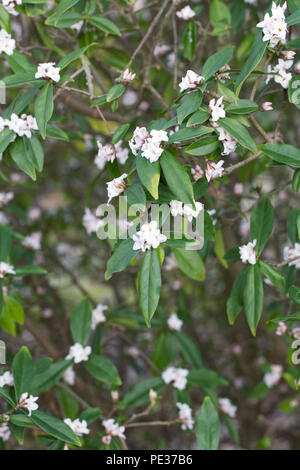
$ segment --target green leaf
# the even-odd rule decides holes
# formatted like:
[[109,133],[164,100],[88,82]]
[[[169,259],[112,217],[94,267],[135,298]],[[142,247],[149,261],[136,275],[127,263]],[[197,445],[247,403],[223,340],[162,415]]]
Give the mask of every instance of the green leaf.
[[112,255],[108,261],[105,275],[105,279],[108,280],[111,278],[114,273],[119,272],[124,270],[137,255],[139,252],[139,250],[133,250],[133,246],[134,242],[131,238],[128,238],[119,242],[114,251]]
[[263,153],[276,162],[291,166],[296,168],[300,168],[300,150],[292,145],[286,144],[275,144],[269,143],[267,144],[259,145],[258,148],[263,151]]
[[270,199],[266,196],[264,196],[260,204],[256,206],[252,212],[251,217],[250,229],[252,241],[254,239],[258,240],[255,248],[258,255],[260,255],[272,232],[273,227],[274,223],[274,211]]
[[193,128],[183,128],[171,135],[169,139],[168,143],[181,142],[187,142],[201,136],[212,132],[212,128],[207,126],[199,126],[201,127]]
[[294,193],[297,194],[299,192],[300,188],[300,168],[294,172],[292,184],[292,188]]
[[120,97],[121,97],[125,90],[125,86],[122,84],[118,84],[116,85],[115,85],[111,88],[109,90],[106,96],[106,100],[107,102],[111,102]]
[[10,33],[10,16],[8,12],[1,3],[0,6],[0,27],[2,28],[9,33]]
[[250,265],[247,277],[245,288],[245,295],[244,299],[246,316],[248,324],[253,335],[255,336],[256,330],[258,324],[262,313],[264,296],[263,289],[263,283],[258,264]]
[[164,151],[160,159],[160,162],[162,170],[168,186],[172,192],[177,198],[179,200],[185,204],[191,204],[194,208],[194,200],[193,187],[191,183],[190,179],[187,173],[177,159],[172,153],[168,151]]
[[85,366],[92,376],[98,380],[102,382],[117,386],[121,385],[122,382],[116,367],[112,362],[101,356],[92,353],[89,359],[86,363],[85,361]]
[[198,347],[190,337],[183,333],[178,331],[174,332],[174,334],[176,337],[181,347],[183,358],[194,368],[201,368],[203,365],[201,354]]
[[202,367],[200,368],[191,370],[188,376],[188,383],[193,386],[197,386],[201,388],[201,390],[208,392],[208,391],[218,387],[220,387],[228,385],[228,381],[224,378],[217,374],[215,371]]
[[149,391],[152,389],[157,392],[161,390],[165,385],[163,381],[160,377],[154,377],[152,378],[143,380],[136,383],[125,395],[123,401],[126,407],[134,406],[135,407],[146,405],[149,401]]
[[231,293],[226,305],[227,309],[227,314],[228,320],[230,325],[233,325],[237,317],[241,311],[244,305],[244,291],[247,279],[249,267],[247,266],[239,273],[235,279],[231,292]]
[[52,83],[47,83],[41,90],[38,95],[35,102],[35,115],[40,133],[44,140],[46,137],[46,131],[47,125],[53,113],[53,87]]
[[92,314],[90,306],[88,300],[84,299],[76,308],[72,314],[70,328],[71,326],[71,331],[74,342],[77,343],[77,342],[85,346],[87,342],[91,330],[92,320]]
[[184,149],[186,153],[197,156],[205,156],[209,154],[214,152],[219,146],[220,144],[218,138],[215,136],[208,136],[200,139],[194,142],[189,146]]
[[11,230],[10,228],[4,225],[0,225],[0,261],[6,261],[10,252],[12,235]]
[[231,21],[231,14],[229,9],[227,5],[223,1],[219,0],[211,0],[210,5],[210,21],[214,29],[212,33],[214,35],[221,35],[225,33],[228,29],[230,25]]
[[46,25],[56,26],[60,19],[66,11],[73,7],[74,6],[80,1],[78,0],[61,0],[59,3],[57,8],[54,14],[47,18],[45,22]]
[[205,268],[202,260],[199,254],[194,250],[188,250],[184,248],[171,248],[174,253],[179,267],[183,273],[189,277],[194,280],[200,281],[200,282],[205,280]]
[[35,181],[36,179],[35,164],[35,160],[30,147],[29,146],[28,140],[25,136],[24,138],[18,139],[11,145],[9,149],[11,157],[19,168],[23,171]]
[[39,395],[39,394],[43,393],[51,388],[59,381],[63,374],[72,364],[72,360],[64,360],[54,363],[50,364],[50,366],[44,371],[39,374],[35,374],[31,389],[32,393]]
[[260,260],[259,263],[260,268],[263,275],[267,277],[272,283],[272,284],[280,289],[284,287],[285,283],[285,280],[283,276],[270,265]]
[[238,97],[242,86],[245,81],[260,62],[264,55],[268,42],[264,42],[262,39],[262,33],[258,32],[254,40],[249,57],[243,67],[240,74],[237,78],[235,84],[235,93],[236,97]]
[[98,16],[100,17],[97,17],[89,18],[89,21],[93,24],[99,29],[105,32],[106,33],[114,35],[121,36],[121,33],[119,29],[112,21],[107,18]]
[[73,51],[64,57],[57,65],[57,67],[58,67],[62,70],[72,63],[74,61],[80,58],[90,47],[95,45],[95,43],[92,43],[88,45],[77,50]]
[[47,272],[45,269],[38,266],[29,265],[25,265],[23,266],[22,266],[15,268],[16,275],[17,277],[21,277],[27,275],[40,275],[47,274]]
[[46,136],[52,138],[68,142],[70,140],[69,137],[64,131],[57,127],[53,125],[48,124],[47,127],[46,132]]
[[300,288],[294,285],[289,288],[289,295],[291,299],[295,304],[300,305]]
[[298,9],[286,18],[286,23],[288,27],[289,27],[296,24],[300,23],[300,9]]
[[201,450],[217,450],[219,444],[220,436],[220,424],[218,414],[215,407],[210,399],[207,395],[204,400],[199,413],[196,419],[196,436],[198,445]]
[[114,145],[124,138],[126,135],[130,127],[130,124],[124,124],[117,128],[112,137],[112,144]]
[[161,279],[161,269],[157,249],[150,249],[145,252],[139,271],[138,282],[139,304],[147,326],[151,327],[151,320],[156,310],[159,301],[162,282]]
[[102,411],[98,408],[88,408],[82,412],[79,417],[80,421],[84,420],[88,423],[86,424],[90,424],[98,419],[102,415]]
[[0,132],[0,153],[3,153],[11,142],[14,141],[15,137],[15,133],[12,131],[8,129],[4,129],[4,131]]
[[180,105],[177,109],[177,120],[178,124],[182,124],[185,118],[195,112],[200,106],[202,102],[202,92],[198,91],[187,94],[183,97]]
[[257,148],[255,143],[253,139],[247,130],[240,122],[235,119],[227,117],[219,120],[219,125],[227,131],[233,137],[237,140],[240,145],[250,150],[255,154],[257,153]]
[[238,103],[233,103],[229,104],[226,108],[226,112],[239,115],[242,114],[248,114],[257,111],[258,107],[258,105],[252,101],[245,99],[240,99],[236,102]]
[[190,127],[201,124],[205,122],[209,119],[209,113],[207,109],[203,109],[199,108],[201,109],[197,111],[191,115],[186,124],[187,127]]
[[141,184],[137,181],[133,182],[129,187],[128,186],[124,194],[127,198],[127,201],[129,205],[137,205],[146,206],[146,195],[144,190]]
[[142,183],[145,187],[150,193],[154,199],[158,199],[158,188],[160,177],[160,166],[158,161],[152,163],[147,159],[138,155],[136,158],[136,162],[137,172],[140,179]]
[[43,170],[44,160],[44,151],[42,146],[39,140],[34,136],[32,136],[29,140],[29,144],[31,147],[32,154],[33,158],[32,160],[34,165],[36,169],[40,172]]
[[25,391],[29,393],[31,389],[34,370],[32,359],[27,347],[23,346],[20,350],[15,356],[13,360],[12,367],[12,372],[14,379],[14,385],[16,398],[18,401],[20,397]]
[[5,296],[4,295],[3,315],[9,315],[11,319],[20,324],[24,324],[24,311],[22,307],[17,300],[16,301],[13,297]]
[[37,80],[35,77],[35,72],[33,71],[29,71],[27,72],[23,72],[14,74],[4,78],[3,80],[7,88],[19,86],[26,84],[36,84],[39,82],[43,84],[44,80]]
[[193,60],[195,53],[196,49],[197,35],[197,30],[196,25],[193,21],[189,21],[185,30],[183,38],[183,42],[184,54],[187,59],[191,61]]
[[42,429],[44,431],[57,439],[79,447],[81,446],[81,442],[78,436],[77,437],[69,426],[59,419],[51,415],[38,410],[33,412],[31,418],[35,425]]
[[211,77],[221,68],[229,62],[232,57],[234,49],[234,47],[233,46],[222,49],[208,58],[204,65],[201,73],[203,77],[207,80]]

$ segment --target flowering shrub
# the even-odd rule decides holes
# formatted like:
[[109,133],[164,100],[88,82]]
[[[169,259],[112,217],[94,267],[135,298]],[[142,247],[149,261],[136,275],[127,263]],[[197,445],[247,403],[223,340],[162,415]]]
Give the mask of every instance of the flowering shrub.
[[[0,198],[0,336],[7,354],[0,373],[0,449],[235,449],[299,448],[297,413],[300,380],[298,350],[300,343],[299,283],[300,251],[299,48],[300,1],[200,0],[183,1],[107,0],[0,0],[1,113],[0,120],[1,187]],[[105,211],[112,214],[119,209],[114,228],[105,217]],[[199,221],[203,232],[194,229]],[[166,231],[165,219],[172,220]]]

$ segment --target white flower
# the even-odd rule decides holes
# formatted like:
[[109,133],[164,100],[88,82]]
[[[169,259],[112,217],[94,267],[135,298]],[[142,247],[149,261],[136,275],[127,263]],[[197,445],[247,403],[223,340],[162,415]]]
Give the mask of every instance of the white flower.
[[286,71],[291,68],[293,64],[293,60],[287,60],[279,59],[277,64],[272,71],[278,74],[273,76],[275,82],[280,84],[283,88],[287,89],[289,85],[289,83],[292,78],[292,74]]
[[17,5],[21,5],[22,4],[22,0],[2,0],[2,3],[4,7],[10,15],[17,16],[19,13],[15,10],[15,6]]
[[223,155],[229,155],[229,154],[234,152],[236,148],[237,144],[237,140],[230,135],[226,130],[221,127],[218,127],[217,130],[219,134],[218,140],[219,139],[223,144],[224,148],[222,154]]
[[4,52],[5,53],[10,56],[11,55],[12,55],[14,51],[16,46],[16,42],[15,39],[12,39],[11,35],[8,33],[3,29],[1,29],[0,32],[0,54]]
[[28,248],[35,250],[39,250],[41,247],[41,236],[42,236],[41,232],[33,232],[32,234],[28,235],[22,243],[22,245]]
[[265,102],[260,105],[260,110],[263,111],[269,111],[273,110],[272,102]]
[[227,398],[221,398],[218,400],[220,407],[221,411],[226,414],[232,418],[235,418],[237,409],[237,407],[233,405],[229,399]]
[[287,331],[287,327],[285,323],[281,321],[279,321],[277,327],[275,334],[279,336],[281,336]]
[[158,146],[156,142],[155,143],[152,139],[148,139],[144,144],[142,148],[142,151],[141,156],[147,159],[152,163],[158,160],[163,152],[165,150],[164,149]]
[[129,142],[129,146],[132,152],[136,157],[137,154],[139,149],[141,149],[146,140],[149,136],[149,134],[146,128],[144,127],[136,127],[136,128],[130,141]]
[[188,5],[181,9],[181,10],[176,12],[177,17],[186,21],[187,21],[194,17],[195,16],[195,12],[193,11],[189,5]]
[[124,165],[128,158],[129,151],[127,148],[123,148],[122,145],[122,141],[119,141],[115,146],[116,157],[118,161],[121,165]]
[[224,83],[226,79],[230,79],[230,74],[231,66],[230,68],[229,64],[226,64],[218,70],[218,77],[221,82]]
[[180,402],[176,403],[176,405],[179,409],[179,418],[182,423],[181,428],[183,430],[188,430],[186,429],[192,430],[194,425],[194,421],[192,417],[192,410],[188,404],[184,403],[179,403]]
[[221,96],[218,100],[214,99],[210,100],[209,105],[209,111],[211,115],[212,121],[215,122],[219,120],[220,118],[224,118],[226,115],[226,113],[224,109],[223,100],[223,96]]
[[151,130],[150,135],[151,137],[151,141],[157,143],[159,146],[163,141],[166,142],[168,141],[168,135],[166,131],[162,130]]
[[75,372],[72,366],[71,366],[64,372],[63,377],[64,382],[72,386],[75,384]]
[[120,176],[121,177],[116,178],[111,181],[106,183],[107,184],[108,200],[108,204],[109,204],[112,198],[118,196],[123,193],[126,188],[126,185],[124,180],[128,175],[125,173]]
[[99,170],[103,170],[107,162],[111,162],[111,163],[115,160],[116,152],[115,147],[111,144],[107,144],[103,146],[100,141],[97,141],[98,151],[98,152],[95,158],[94,162],[99,169]]
[[116,423],[114,419],[109,419],[101,421],[103,426],[104,426],[106,434],[109,436],[114,437],[118,437],[124,439],[126,439],[126,437],[124,433],[125,431],[125,427],[123,426],[121,426],[117,423]]
[[224,171],[224,169],[223,165],[224,161],[222,160],[220,160],[217,164],[211,161],[208,161],[206,166],[205,173],[207,181],[210,182],[210,180],[215,179],[221,177]]
[[300,339],[300,327],[296,327],[292,329],[292,336],[297,339]]
[[0,388],[4,387],[5,385],[12,386],[14,385],[14,381],[13,376],[9,371],[5,371],[0,377]]
[[193,208],[192,205],[186,204],[184,204],[180,201],[176,200],[172,200],[171,202],[170,200],[171,213],[173,217],[179,216],[183,216],[183,215],[187,216],[189,222],[191,222],[193,218],[197,218],[199,214],[203,209],[204,207],[202,203],[198,202],[194,202],[196,209]]
[[284,258],[286,261],[290,261],[289,264],[289,266],[296,266],[296,269],[300,269],[300,243],[296,243],[293,248],[285,247],[284,250]]
[[40,397],[35,397],[31,395],[29,397],[28,394],[27,392],[22,394],[19,401],[19,405],[21,408],[25,408],[28,410],[29,414],[30,417],[33,411],[37,410],[39,407],[39,406],[36,402],[39,398]]
[[274,48],[279,44],[284,44],[286,41],[287,25],[285,21],[285,16],[284,12],[287,7],[286,1],[282,7],[278,6],[273,1],[272,8],[272,16],[269,15],[269,13],[265,14],[263,21],[257,24],[257,27],[263,29],[263,41],[270,41],[270,46]]
[[98,324],[103,323],[106,321],[106,318],[103,312],[109,308],[107,306],[102,304],[98,304],[95,309],[92,310],[92,329],[94,330]]
[[0,279],[5,278],[3,277],[7,274],[16,274],[16,272],[14,270],[14,266],[8,264],[8,263],[1,261],[0,264]]
[[150,223],[146,223],[142,225],[140,231],[136,232],[132,237],[134,241],[133,250],[137,250],[141,249],[144,253],[148,249],[157,248],[159,245],[167,240],[167,237],[160,232],[158,225],[156,221],[151,221]]
[[132,81],[133,81],[136,76],[136,74],[129,71],[129,69],[127,69],[122,73],[121,77],[121,81],[124,83],[128,83]]
[[79,343],[75,343],[75,344],[71,346],[68,354],[66,357],[67,360],[73,359],[76,364],[81,362],[83,361],[87,361],[91,352],[91,347],[89,346],[84,347]]
[[196,181],[203,177],[204,173],[200,165],[196,165],[195,167],[191,169],[191,174],[192,174],[195,181]]
[[85,214],[84,214],[82,222],[88,234],[90,234],[97,231],[102,225],[103,227],[103,220],[99,219],[93,214],[89,208],[85,208]]
[[36,79],[42,78],[49,79],[53,80],[55,82],[59,82],[60,78],[60,68],[54,66],[57,65],[53,62],[49,63],[43,63],[39,64],[35,76]]
[[257,263],[255,248],[256,244],[256,240],[254,238],[253,242],[250,242],[246,245],[239,247],[239,252],[241,260],[244,263],[248,263],[253,265]]
[[7,204],[7,203],[13,199],[14,195],[14,193],[13,192],[9,192],[5,193],[6,192],[0,192],[0,207],[2,207]]
[[295,56],[296,56],[296,52],[294,51],[288,50],[284,50],[286,51],[281,51],[281,54],[285,60],[294,60]]
[[168,319],[168,321],[167,319],[168,327],[172,330],[179,331],[182,329],[183,321],[178,317],[176,313],[172,313]]
[[4,422],[0,424],[0,440],[1,438],[4,442],[8,441],[11,435],[11,431],[10,430],[7,422]]
[[27,138],[31,138],[32,136],[32,130],[38,130],[37,122],[35,118],[33,116],[24,114],[21,115],[21,118],[19,117],[14,113],[13,113],[10,118],[9,120],[6,120],[6,124],[8,128],[14,132],[19,136],[26,136]]
[[111,443],[111,436],[109,435],[105,435],[107,436],[103,436],[102,439],[103,444],[108,445]]
[[73,431],[77,436],[82,436],[85,434],[89,434],[90,431],[89,430],[87,426],[87,422],[84,420],[80,421],[78,418],[73,421],[71,419],[67,418],[68,419],[64,419],[64,421]]
[[204,77],[201,76],[197,74],[193,71],[192,70],[188,70],[185,76],[179,84],[180,89],[180,93],[188,89],[193,89],[198,87],[201,83],[201,82],[205,80]]
[[173,383],[173,387],[178,389],[179,390],[184,390],[187,384],[187,377],[189,373],[190,372],[186,369],[172,367],[168,367],[162,374],[162,378],[166,384]]
[[78,22],[73,24],[74,25],[72,25],[69,27],[75,31],[79,32],[81,29],[83,25],[84,21],[82,20]]
[[266,385],[270,388],[277,384],[280,380],[282,375],[282,366],[280,365],[271,365],[271,371],[266,373],[264,376],[263,380]]

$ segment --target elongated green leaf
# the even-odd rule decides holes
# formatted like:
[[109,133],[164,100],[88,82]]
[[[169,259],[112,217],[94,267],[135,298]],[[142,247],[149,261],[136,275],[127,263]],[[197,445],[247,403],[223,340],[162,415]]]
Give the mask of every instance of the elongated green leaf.
[[119,29],[112,21],[107,18],[98,16],[100,17],[97,17],[89,18],[89,21],[93,24],[99,29],[105,32],[106,33],[114,35],[121,36],[121,33]]
[[181,347],[183,358],[194,368],[199,368],[203,366],[202,358],[199,349],[192,339],[188,336],[181,332],[178,331],[174,332],[174,333]]
[[168,143],[179,142],[187,142],[201,136],[212,132],[212,131],[211,127],[205,126],[199,126],[201,127],[193,128],[183,128],[171,135],[169,139]]
[[93,43],[74,51],[73,51],[64,57],[57,65],[57,67],[58,67],[62,70],[65,68],[74,61],[81,57],[91,46],[95,45],[95,43]]
[[85,346],[89,336],[91,330],[92,320],[92,314],[90,306],[88,300],[84,299],[76,308],[72,314],[71,321],[71,331],[73,339],[75,343],[77,342]]
[[183,38],[183,40],[184,54],[187,59],[191,61],[194,57],[196,49],[197,35],[197,30],[195,22],[191,21],[189,21],[186,28]]
[[238,103],[233,103],[229,104],[226,108],[226,112],[239,115],[240,114],[248,114],[254,112],[258,109],[258,105],[252,101],[245,99],[240,99],[236,102]]
[[13,360],[12,367],[12,371],[14,379],[14,384],[17,401],[20,397],[25,391],[29,393],[31,389],[34,370],[32,359],[28,350],[24,345],[20,350],[15,356]]
[[257,147],[264,152],[263,153],[269,157],[276,162],[291,166],[296,168],[300,168],[300,150],[292,145],[286,144],[274,144],[270,143],[268,144],[264,144]]
[[236,97],[238,97],[242,86],[245,81],[260,62],[263,57],[268,43],[262,40],[262,33],[258,32],[254,40],[249,57],[243,67],[240,74],[237,78],[235,84],[235,93]]
[[81,447],[81,442],[78,436],[76,436],[71,428],[66,424],[64,422],[53,416],[38,410],[37,410],[32,413],[31,419],[37,426],[47,433],[59,440],[77,446]]
[[199,281],[205,281],[205,268],[202,260],[200,256],[196,251],[192,250],[187,250],[183,248],[171,248],[174,253],[179,267],[183,273],[192,279]]
[[8,12],[1,3],[0,6],[0,27],[4,29],[6,31],[10,33],[10,16]]
[[228,133],[238,141],[240,145],[250,150],[255,154],[257,153],[257,148],[255,142],[247,130],[240,122],[235,119],[226,117],[227,118],[220,119],[219,122],[220,126],[224,128]]
[[151,327],[151,320],[156,310],[159,300],[162,281],[161,280],[161,269],[157,249],[150,249],[145,253],[140,267],[138,281],[139,304],[147,326]]
[[198,445],[201,450],[217,450],[219,444],[220,436],[220,424],[218,414],[216,409],[209,397],[205,397],[199,413],[196,420],[196,436]]
[[55,12],[55,13],[46,19],[45,24],[53,26],[56,26],[60,19],[66,11],[73,7],[74,6],[80,1],[78,0],[61,0],[58,5],[58,7]]
[[155,199],[158,199],[158,188],[160,177],[160,166],[158,161],[152,163],[147,159],[140,156],[137,156],[136,160],[136,164],[138,175],[142,183],[145,187]]
[[300,305],[300,288],[294,285],[289,288],[289,295],[291,299],[295,304]]
[[192,155],[199,156],[205,156],[213,152],[219,147],[220,143],[217,137],[215,136],[208,136],[200,139],[194,142],[189,146],[185,148],[185,152]]
[[269,198],[266,195],[262,200],[260,204],[256,206],[252,212],[251,217],[251,223],[250,228],[251,234],[251,238],[257,240],[256,247],[256,251],[259,256],[263,249],[271,234],[273,228],[274,220],[274,211],[271,203]]
[[300,9],[299,9],[295,11],[292,14],[286,18],[286,22],[288,27],[289,27],[296,24],[300,23]]
[[234,282],[229,299],[227,301],[227,313],[229,324],[233,325],[237,317],[241,311],[244,305],[244,291],[247,279],[248,273],[248,265],[244,270],[239,273]]
[[52,83],[47,83],[41,90],[35,102],[35,115],[41,136],[45,139],[46,135],[46,131],[47,125],[53,113],[53,87]]
[[146,405],[149,401],[149,391],[152,389],[156,391],[160,391],[165,385],[163,381],[160,377],[154,377],[149,379],[143,380],[135,384],[125,395],[123,401],[127,407],[132,406],[136,406],[134,407]]
[[105,279],[108,280],[111,278],[114,273],[118,272],[123,271],[138,254],[139,250],[133,250],[133,246],[134,242],[131,238],[128,238],[119,242],[112,255],[108,261],[105,275]]
[[245,295],[244,299],[246,316],[248,324],[253,335],[257,334],[256,333],[256,329],[260,319],[262,313],[263,307],[263,301],[264,297],[263,288],[263,283],[258,264],[256,264],[249,267],[245,289]]
[[31,390],[34,394],[38,395],[45,392],[58,382],[62,376],[65,371],[72,365],[72,361],[68,360],[63,360],[52,364],[44,371],[39,374],[35,374],[34,380],[33,381]]
[[164,151],[160,159],[160,161],[164,176],[169,187],[172,192],[177,198],[179,200],[186,204],[190,204],[194,206],[194,199],[193,188],[189,177],[187,173],[172,153],[168,151]]
[[112,362],[101,356],[94,354],[92,354],[89,359],[85,364],[85,366],[92,376],[98,380],[102,382],[117,386],[122,384],[119,374],[117,369]]
[[182,99],[181,103],[177,110],[177,120],[178,124],[182,124],[185,118],[193,113],[198,109],[202,102],[202,92],[198,90],[184,96]]
[[283,276],[274,268],[270,265],[260,260],[259,263],[260,268],[263,275],[267,277],[272,283],[273,285],[278,287],[280,290],[285,284],[285,280]]
[[228,47],[226,48],[221,50],[209,57],[205,63],[202,70],[202,76],[207,80],[212,76],[222,67],[229,62],[232,57],[234,49],[234,47]]

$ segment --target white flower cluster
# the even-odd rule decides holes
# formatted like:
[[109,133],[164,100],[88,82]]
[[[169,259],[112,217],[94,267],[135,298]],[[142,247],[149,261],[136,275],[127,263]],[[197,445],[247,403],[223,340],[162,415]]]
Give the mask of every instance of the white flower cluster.
[[285,323],[281,321],[279,321],[275,332],[276,335],[281,336],[287,331],[287,327]]
[[176,405],[179,409],[179,419],[182,423],[181,428],[183,430],[188,430],[186,429],[192,430],[194,425],[194,421],[192,417],[192,410],[188,404],[184,403],[179,403],[180,402],[176,403]]
[[142,225],[140,231],[136,232],[132,237],[134,241],[133,250],[140,250],[140,249],[144,252],[149,249],[153,248],[157,248],[159,245],[167,240],[167,237],[160,232],[158,225],[156,221],[151,221],[150,223],[146,223]]
[[277,65],[273,68],[269,64],[268,69],[267,68],[268,73],[273,72],[277,74],[275,75],[268,75],[266,82],[267,84],[272,78],[277,83],[281,85],[284,89],[287,89],[292,78],[292,74],[290,72],[286,72],[292,67],[293,63],[293,60],[287,60],[279,59]]
[[286,42],[287,26],[285,19],[285,11],[287,7],[286,1],[282,7],[273,2],[272,5],[272,14],[270,17],[269,13],[265,14],[264,20],[257,24],[257,28],[262,28],[264,36],[263,37],[263,41],[270,41],[270,46],[274,48],[279,44],[283,44]]
[[266,373],[264,376],[263,380],[266,385],[270,388],[277,384],[280,380],[282,376],[282,366],[280,365],[271,365],[271,371]]
[[41,247],[41,238],[42,236],[41,232],[33,232],[33,233],[29,235],[23,240],[22,245],[33,250],[39,250]]
[[14,15],[12,16],[17,16],[19,13],[15,10],[15,6],[18,5],[22,5],[22,0],[2,0],[2,4],[9,14]]
[[95,216],[89,208],[85,208],[85,211],[82,222],[88,234],[90,234],[96,232],[99,228],[103,226],[103,221]]
[[161,146],[162,142],[168,142],[168,135],[166,131],[160,130],[151,130],[149,134],[145,127],[137,127],[134,132],[133,136],[129,143],[130,148],[135,157],[140,149],[141,151],[141,156],[147,159],[152,163],[159,159],[164,150]]
[[13,192],[9,192],[5,193],[6,192],[0,192],[0,207],[2,207],[8,203],[14,198],[14,194]]
[[28,396],[30,395],[26,392],[21,395],[18,406],[19,405],[20,408],[25,408],[28,410],[29,414],[30,417],[33,411],[37,410],[39,407],[39,406],[36,402],[39,398],[40,397],[35,397],[32,395]]
[[89,434],[90,430],[88,429],[86,420],[84,420],[80,421],[78,418],[73,421],[69,418],[65,418],[67,419],[64,419],[65,424],[67,424],[73,431],[77,436],[82,436],[85,434]]
[[200,165],[196,165],[195,167],[191,169],[191,173],[195,181],[197,181],[201,178],[203,177],[204,173]]
[[171,202],[170,200],[171,213],[173,217],[179,216],[183,216],[183,215],[187,216],[189,222],[191,222],[193,218],[197,218],[199,214],[204,208],[203,204],[199,202],[194,203],[196,208],[194,210],[191,204],[185,204],[180,201],[176,200],[172,200]]
[[0,377],[0,388],[4,387],[5,385],[12,386],[14,385],[14,381],[13,376],[9,371],[5,371]]
[[125,69],[121,75],[120,80],[125,84],[129,83],[129,82],[133,81],[136,76],[136,74],[129,71],[129,69]]
[[189,5],[186,6],[180,10],[176,12],[177,17],[186,21],[190,20],[191,19],[195,16],[195,13]]
[[32,137],[32,130],[38,130],[37,121],[33,116],[24,114],[21,115],[21,119],[14,112],[9,119],[4,119],[0,117],[0,131],[3,131],[6,127],[12,131],[17,135],[21,137],[25,135],[28,139]]
[[234,418],[235,418],[237,409],[237,407],[233,405],[229,399],[227,398],[221,398],[218,400],[221,411],[229,416],[229,417]]
[[128,149],[122,147],[122,141],[119,141],[115,146],[111,144],[102,145],[101,141],[97,141],[98,152],[95,158],[94,162],[99,169],[99,170],[103,170],[107,162],[113,162],[116,157],[118,161],[122,166],[126,161],[129,153]]
[[75,343],[75,344],[71,346],[68,354],[66,357],[67,360],[73,360],[77,364],[84,361],[87,361],[91,352],[91,347],[89,346],[84,347],[79,343]]
[[16,42],[6,30],[2,29],[0,31],[0,54],[4,52],[5,53],[10,56],[11,55],[12,55],[14,51],[16,46]]
[[14,266],[11,265],[5,262],[1,261],[0,264],[0,279],[4,278],[4,276],[8,274],[12,274],[13,275],[17,273],[14,270]]
[[107,445],[109,445],[112,437],[117,437],[122,439],[126,439],[125,432],[125,427],[121,426],[117,423],[116,423],[114,419],[108,419],[102,421],[102,425],[104,426],[106,434],[107,435],[102,438],[102,442]]
[[180,92],[182,92],[188,89],[194,89],[198,87],[205,79],[204,78],[193,71],[192,70],[188,70],[186,74],[182,79],[182,80],[179,84]]
[[179,331],[181,330],[183,325],[183,321],[178,317],[176,313],[172,313],[169,317],[167,321],[168,327],[172,330]]
[[237,144],[237,140],[230,135],[226,130],[221,127],[218,127],[217,130],[219,134],[219,135],[218,139],[222,142],[223,146],[223,150],[222,155],[229,155],[229,154],[234,152],[236,148]]
[[36,79],[44,78],[55,82],[59,82],[60,80],[60,68],[55,66],[56,65],[53,61],[49,63],[43,63],[39,64],[35,76]]
[[0,424],[0,440],[1,438],[4,442],[8,441],[11,435],[11,431],[10,430],[7,422],[4,422]]
[[293,248],[287,247],[284,248],[284,258],[286,261],[290,261],[289,264],[289,266],[296,266],[296,269],[300,269],[300,243],[296,243]]
[[210,100],[209,105],[209,113],[210,111],[212,121],[215,122],[219,120],[221,118],[225,118],[226,114],[223,103],[223,96],[222,96],[216,100],[217,99],[214,99]]
[[255,248],[257,240],[255,239],[251,242],[250,242],[246,245],[239,247],[239,252],[241,260],[244,263],[248,263],[253,265],[257,263]]
[[208,182],[209,182],[214,179],[221,177],[224,171],[224,169],[223,165],[224,161],[222,160],[218,161],[220,162],[215,163],[211,161],[208,161],[206,166],[205,173],[206,178]]
[[125,179],[128,175],[125,173],[119,177],[112,180],[106,183],[107,185],[108,200],[108,204],[109,204],[112,198],[118,196],[123,193],[126,188]]
[[109,308],[107,306],[102,304],[98,304],[95,309],[92,310],[92,329],[94,330],[98,324],[103,323],[107,320],[106,319],[104,312]]
[[169,367],[162,373],[162,377],[163,381],[167,384],[173,383],[173,387],[179,390],[184,390],[187,384],[187,377],[189,373],[190,372],[186,369],[181,368]]

